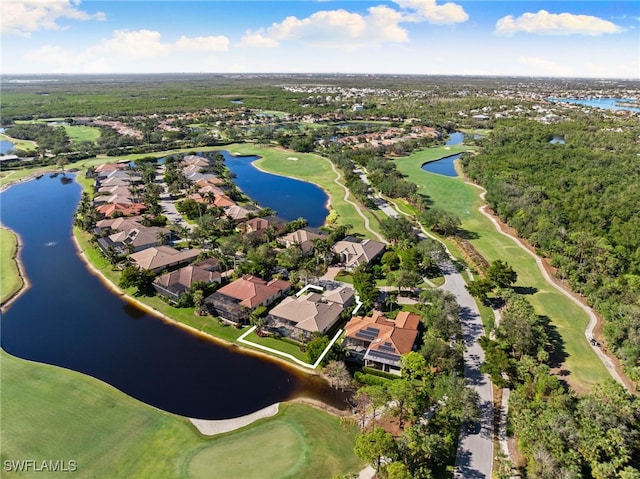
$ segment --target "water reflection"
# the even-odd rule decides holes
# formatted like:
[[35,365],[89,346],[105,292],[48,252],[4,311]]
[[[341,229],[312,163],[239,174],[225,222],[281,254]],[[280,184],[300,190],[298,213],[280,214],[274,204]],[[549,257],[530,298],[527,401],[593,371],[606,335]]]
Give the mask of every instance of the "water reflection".
[[77,254],[72,239],[72,216],[81,194],[77,183],[64,184],[54,178],[44,177],[40,180],[17,184],[1,194],[0,203],[3,224],[20,234],[24,245],[21,254],[24,267],[32,285],[1,317],[1,345],[6,352],[19,357],[72,369],[103,380],[131,396],[161,409],[189,417],[219,419],[239,416],[296,396],[309,396],[344,408],[344,397],[318,378],[303,374],[278,362],[241,352],[237,348],[206,341],[191,333],[148,314],[109,290],[98,277],[90,273]]

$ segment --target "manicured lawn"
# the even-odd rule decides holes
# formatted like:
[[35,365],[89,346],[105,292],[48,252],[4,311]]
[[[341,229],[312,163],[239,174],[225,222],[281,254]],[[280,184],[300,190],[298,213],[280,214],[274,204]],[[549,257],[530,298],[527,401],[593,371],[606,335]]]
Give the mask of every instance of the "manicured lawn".
[[245,337],[246,340],[264,346],[286,353],[308,364],[308,358],[306,354],[300,350],[299,346],[275,338],[258,336],[255,331]]
[[17,250],[18,244],[16,235],[8,229],[0,228],[0,264],[1,268],[0,281],[0,304],[2,304],[17,292],[23,286],[23,281],[20,276],[16,261],[14,260]]
[[285,404],[280,406],[280,413],[274,418],[256,423],[243,430],[214,439],[194,455],[188,466],[189,477],[196,479],[203,478],[233,478],[254,479],[302,478],[311,479],[329,478],[341,472],[357,472],[364,466],[352,452],[355,439],[355,430],[344,431],[337,418],[332,417],[321,411],[297,404]]
[[425,162],[425,158],[432,158],[438,154],[442,156],[450,155],[456,147],[445,152],[443,148],[418,152],[414,155],[395,160],[398,170],[407,175],[409,179],[419,185],[419,191],[429,196],[435,206],[451,212],[459,216],[462,222],[462,228],[477,236],[469,242],[490,262],[497,259],[502,259],[511,265],[518,274],[517,286],[535,288],[537,292],[526,297],[534,306],[538,314],[547,316],[560,334],[566,356],[564,367],[571,373],[566,379],[579,390],[589,389],[610,376],[604,366],[589,346],[584,334],[584,330],[588,322],[587,316],[580,308],[545,281],[537,266],[534,258],[520,248],[514,241],[498,232],[491,221],[479,212],[478,208],[483,204],[479,196],[481,190],[473,185],[467,184],[461,179],[432,174],[422,170],[421,165]]
[[100,129],[94,127],[82,126],[72,126],[65,126],[64,128],[72,143],[85,142],[93,142],[97,141],[100,137],[101,133]]
[[[292,477],[323,478],[360,469],[362,465],[352,452],[356,432],[342,430],[338,418],[308,406],[298,404],[282,405],[278,416],[255,423],[242,430],[221,437],[205,438],[186,419],[150,407],[93,378],[72,371],[19,359],[0,351],[0,363],[2,382],[0,433],[2,461],[22,459],[76,461],[76,472],[43,473],[39,472],[10,473],[3,470],[3,477],[37,478],[42,477],[107,478],[141,478],[168,479],[202,477],[288,477],[284,475],[255,475],[267,469],[271,472],[291,471]],[[232,471],[232,475],[219,475],[226,470]],[[229,449],[229,443],[242,446]]]
[[[343,224],[349,224],[353,226],[352,232],[361,234],[368,238],[373,235],[365,229],[363,219],[352,205],[344,201],[345,190],[334,182],[336,175],[332,170],[330,161],[318,155],[293,152],[275,148],[262,148],[247,144],[240,145],[229,145],[226,149],[235,154],[246,155],[257,155],[263,157],[255,163],[261,168],[272,173],[304,180],[316,184],[325,190],[331,197],[331,208],[336,210],[339,216],[338,223]],[[371,229],[380,232],[378,222],[374,215],[364,208],[363,213],[369,218]],[[351,194],[348,199],[355,201]],[[297,158],[297,160],[291,160],[287,158]]]

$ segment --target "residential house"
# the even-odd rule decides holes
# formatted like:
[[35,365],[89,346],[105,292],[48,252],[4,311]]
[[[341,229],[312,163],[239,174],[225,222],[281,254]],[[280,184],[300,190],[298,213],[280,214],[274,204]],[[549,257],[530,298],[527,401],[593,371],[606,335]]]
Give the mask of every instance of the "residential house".
[[275,216],[267,216],[265,217],[256,217],[246,221],[237,226],[237,230],[256,237],[261,238],[265,235],[270,228],[271,228],[276,237],[285,230],[285,221]]
[[386,246],[384,243],[369,239],[362,240],[352,237],[348,237],[335,243],[332,248],[333,252],[340,257],[340,262],[344,265],[344,269],[348,271],[352,271],[359,266],[370,264],[380,257],[384,253]]
[[180,296],[190,289],[193,284],[198,283],[212,284],[213,282],[220,283],[222,279],[221,267],[219,259],[213,258],[209,258],[194,264],[189,265],[157,277],[153,282],[154,289],[160,294],[175,302],[179,300]]
[[339,321],[340,316],[355,300],[355,291],[348,287],[342,287],[337,290],[326,291],[321,294],[317,292],[309,292],[298,297],[287,297],[270,311],[268,318],[270,326],[277,327],[286,334],[301,340],[307,340],[318,334],[323,335]]
[[239,222],[247,218],[248,215],[252,213],[256,214],[257,209],[250,210],[235,204],[227,207],[224,207],[225,215],[231,219],[235,221]]
[[157,273],[163,270],[188,264],[196,259],[198,255],[202,252],[200,249],[177,250],[169,246],[164,246],[151,247],[130,255],[128,257],[131,263],[143,269],[152,271]]
[[206,298],[205,302],[211,314],[235,324],[247,324],[250,312],[259,306],[268,306],[291,290],[291,283],[280,279],[273,279],[269,281],[250,275],[246,275],[225,286]]
[[135,253],[153,246],[158,246],[170,238],[170,232],[167,228],[157,227],[147,227],[139,225],[132,228],[125,228],[106,237],[98,238],[98,245],[104,252],[112,250],[119,254]]
[[281,244],[288,248],[295,244],[299,244],[304,253],[311,251],[314,239],[321,239],[327,237],[318,232],[308,228],[303,228],[282,236],[278,240]]
[[139,215],[144,212],[146,208],[144,204],[138,203],[107,203],[97,207],[96,211],[102,214],[106,217],[127,216]]
[[419,314],[403,311],[399,312],[395,320],[391,320],[379,311],[374,311],[372,316],[362,316],[354,317],[347,323],[343,347],[351,351],[352,357],[362,360],[366,366],[400,375],[401,370],[401,356],[412,351],[418,336],[421,318]]

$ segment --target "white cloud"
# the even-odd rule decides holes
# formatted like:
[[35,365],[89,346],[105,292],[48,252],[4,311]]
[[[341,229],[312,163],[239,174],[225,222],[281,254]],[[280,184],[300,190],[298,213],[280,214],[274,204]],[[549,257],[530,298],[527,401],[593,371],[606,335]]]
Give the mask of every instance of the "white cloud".
[[270,27],[248,32],[244,35],[241,41],[241,46],[268,47],[276,47],[281,41],[296,40],[308,44],[352,49],[367,45],[377,45],[388,42],[395,43],[400,43],[408,40],[407,32],[398,23],[404,18],[399,12],[384,6],[369,8],[367,15],[349,12],[343,9],[317,12],[303,19],[292,16],[285,18],[281,23],[274,23]]
[[303,19],[291,16],[268,27],[247,31],[239,45],[247,47],[277,47],[280,42],[295,40],[308,44],[337,47],[348,50],[366,46],[377,46],[387,43],[404,43],[409,41],[408,31],[400,25],[404,23],[426,22],[437,24],[452,24],[466,21],[469,17],[462,7],[454,3],[436,4],[436,0],[395,0],[400,10],[381,5],[368,8],[366,14],[351,12],[344,9],[318,11]]
[[254,32],[248,30],[242,38],[241,42],[241,46],[252,47],[273,48],[278,46],[279,42],[272,38],[267,37],[264,28]]
[[63,18],[82,21],[93,20],[106,20],[105,14],[101,12],[91,14],[77,8],[80,4],[80,0],[4,0],[0,6],[0,33],[28,37],[34,32],[41,30],[59,30],[63,29],[57,22]]
[[176,47],[180,49],[193,51],[204,52],[227,51],[230,43],[228,38],[224,36],[203,36],[190,38],[182,35],[176,43]]
[[421,21],[425,20],[430,23],[441,24],[446,24],[461,23],[467,21],[469,17],[462,7],[454,3],[449,2],[442,5],[437,5],[436,0],[394,0],[401,8],[415,10],[418,17],[414,17],[414,21]]
[[[229,40],[225,36],[205,37],[193,37],[181,36],[176,42],[163,42],[160,32],[148,30],[127,31],[123,30],[116,30],[111,37],[78,50],[65,50],[55,45],[46,45],[36,49],[28,51],[24,56],[24,60],[50,66],[52,72],[81,73],[98,73],[114,71],[129,71],[142,69],[141,61],[152,61],[162,58],[172,58],[171,55],[175,54],[175,65],[179,64],[182,60],[186,53],[208,53],[216,51],[224,51],[228,49]],[[199,61],[211,63],[213,57],[204,57]]]
[[158,31],[142,30],[133,31],[121,30],[115,30],[111,38],[102,41],[97,45],[88,48],[86,53],[90,55],[113,57],[138,58],[154,58],[168,55],[172,49],[172,45],[161,41],[161,35]]
[[533,76],[548,76],[552,77],[561,76],[559,77],[573,76],[573,73],[571,69],[552,61],[536,57],[528,57],[522,56],[518,58],[518,62],[528,68],[526,72]]
[[548,35],[565,35],[578,34],[595,36],[607,33],[617,33],[624,30],[613,23],[594,16],[582,15],[576,15],[568,13],[554,14],[541,9],[538,13],[525,13],[516,19],[511,15],[501,18],[496,24],[495,33],[503,35],[512,35],[518,32],[534,33]]

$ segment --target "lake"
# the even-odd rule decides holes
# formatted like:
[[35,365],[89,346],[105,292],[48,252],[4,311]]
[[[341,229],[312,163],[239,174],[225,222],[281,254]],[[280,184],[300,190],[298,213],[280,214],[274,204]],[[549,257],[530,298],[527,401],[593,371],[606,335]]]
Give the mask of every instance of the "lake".
[[575,104],[598,108],[616,110],[625,110],[629,111],[640,112],[640,107],[627,106],[618,102],[630,99],[620,98],[589,98],[585,99],[565,98],[548,98],[548,100],[554,102]]
[[72,221],[81,193],[80,185],[59,174],[15,185],[0,194],[0,210],[3,224],[21,235],[23,246],[21,257],[31,286],[0,318],[2,348],[14,356],[75,370],[102,380],[129,395],[157,408],[187,417],[214,419],[230,418],[250,413],[276,402],[299,396],[308,396],[338,407],[345,407],[343,394],[333,390],[320,377],[304,374],[279,362],[240,351],[236,346],[226,346],[191,333],[144,311],[106,287],[100,278],[90,272],[78,255],[72,240]]
[[[440,159],[423,164],[421,168],[426,171],[437,174],[453,177],[457,177],[458,175],[454,165],[455,160],[461,157],[461,153],[451,155]],[[448,140],[445,144],[445,146],[453,146],[462,144],[464,139],[464,133],[460,132],[451,133]]]
[[252,163],[260,158],[256,156],[233,156],[227,150],[218,152],[224,156],[226,165],[236,176],[234,182],[244,193],[263,207],[268,207],[273,209],[279,217],[289,221],[302,217],[307,219],[309,227],[319,227],[323,225],[328,214],[327,204],[328,196],[320,187],[311,183],[265,172],[255,167]]

